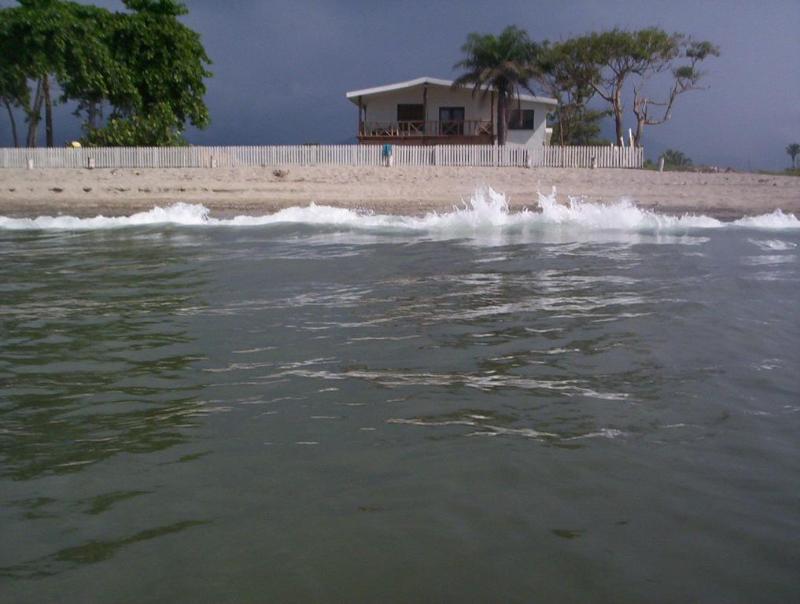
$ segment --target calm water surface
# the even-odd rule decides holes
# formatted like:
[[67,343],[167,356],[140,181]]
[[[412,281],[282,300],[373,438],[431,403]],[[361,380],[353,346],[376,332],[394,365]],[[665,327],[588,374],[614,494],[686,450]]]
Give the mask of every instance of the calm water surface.
[[478,239],[319,226],[197,227],[160,225],[88,231],[0,230],[0,599],[4,602],[787,602],[800,600],[800,232],[738,229],[693,230],[681,233],[495,232]]

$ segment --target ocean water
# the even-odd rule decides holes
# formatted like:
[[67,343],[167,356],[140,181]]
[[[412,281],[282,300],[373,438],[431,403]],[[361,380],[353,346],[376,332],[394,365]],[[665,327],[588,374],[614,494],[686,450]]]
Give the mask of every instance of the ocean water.
[[292,208],[271,216],[215,219],[202,207],[181,204],[125,218],[0,218],[0,602],[788,602],[800,600],[800,220],[781,212],[724,223],[702,216],[671,217],[638,210],[632,204],[559,206],[543,195],[538,212],[510,213],[501,194],[481,189],[462,209],[421,218],[370,215],[319,206]]

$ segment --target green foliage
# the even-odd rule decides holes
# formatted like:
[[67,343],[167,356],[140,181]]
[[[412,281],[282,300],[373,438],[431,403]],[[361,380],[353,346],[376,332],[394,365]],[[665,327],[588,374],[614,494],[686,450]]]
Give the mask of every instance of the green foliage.
[[[13,145],[19,147],[19,139],[16,119],[14,113],[15,108],[28,107],[30,96],[25,73],[19,66],[9,61],[0,61],[0,105],[5,107],[10,123]],[[0,44],[8,37],[3,34],[3,29],[9,25],[4,17],[4,13],[0,12]],[[0,45],[0,56],[7,56],[8,50]]]
[[568,145],[608,145],[610,141],[600,136],[602,120],[611,115],[609,110],[592,110],[583,105],[578,105],[571,103],[559,106],[560,111],[555,113],[555,118],[552,124],[553,130],[551,144]]
[[210,120],[203,98],[206,91],[203,79],[211,75],[204,66],[211,63],[202,45],[199,35],[178,21],[177,16],[186,12],[184,5],[168,0],[126,0],[126,5],[137,11],[122,20],[114,35],[113,46],[118,52],[118,60],[124,63],[139,94],[138,103],[122,114],[133,112],[147,113],[164,103],[168,104],[179,128],[187,121],[200,128],[206,127]]
[[27,105],[29,98],[29,91],[24,66],[11,59],[14,55],[15,49],[12,43],[12,34],[15,23],[12,18],[12,14],[7,10],[0,10],[0,57],[5,57],[0,62],[0,99],[16,106],[22,106]]
[[608,144],[599,137],[601,126],[600,121],[611,114],[607,111],[591,110],[586,106],[595,94],[592,84],[599,76],[597,68],[583,59],[581,43],[576,40],[569,40],[552,44],[546,41],[540,47],[536,55],[535,78],[548,94],[559,101],[553,124],[552,144],[569,145],[583,145]]
[[[599,144],[600,121],[607,116],[613,116],[616,132],[615,145],[625,136],[626,97],[634,97],[628,103],[634,114],[635,144],[641,145],[645,126],[664,123],[670,119],[677,96],[698,88],[704,74],[698,68],[699,64],[710,57],[719,56],[719,49],[709,41],[696,41],[684,34],[667,32],[656,27],[630,31],[618,28],[588,34],[557,42],[533,43],[523,30],[510,26],[498,37],[471,33],[462,50],[467,57],[455,66],[467,70],[456,82],[462,85],[471,83],[476,91],[488,85],[502,92],[498,104],[498,116],[518,88],[530,89],[528,82],[532,79],[550,95],[559,101],[554,123],[553,144]],[[656,97],[649,92],[652,81],[670,81],[666,94]],[[596,96],[609,103],[606,110],[588,109],[589,105]]]
[[142,99],[126,59],[121,58],[115,39],[117,31],[124,26],[128,17],[120,13],[113,13],[91,6],[73,6],[74,24],[70,31],[71,49],[64,57],[65,70],[57,76],[63,92],[62,100],[75,100],[79,103],[78,115],[85,110],[88,114],[86,125],[92,124],[92,110],[107,101],[112,107],[138,106]]
[[103,128],[88,128],[81,143],[87,146],[182,146],[188,144],[175,127],[176,119],[167,103],[163,103],[153,108],[146,114],[133,114],[128,117],[112,117]]
[[182,2],[171,0],[122,0],[126,7],[137,12],[147,12],[156,15],[162,15],[174,17],[187,14],[188,10]]
[[787,168],[781,171],[771,170],[758,170],[757,172],[758,174],[778,176],[789,176],[800,177],[800,168]]
[[[72,15],[68,3],[57,0],[20,0],[20,6],[0,11],[0,47],[6,68],[15,70],[24,79],[26,87],[29,79],[35,85],[35,93],[32,98],[29,93],[25,95],[25,103],[16,103],[23,107],[28,121],[27,143],[31,146],[34,142],[43,105],[49,125],[53,100],[50,94],[50,74],[65,73],[64,55],[68,50],[68,37],[66,33],[72,24]],[[12,122],[12,130],[16,130],[10,110],[9,115]],[[53,138],[49,129],[48,142]]]
[[658,28],[647,28],[635,31],[628,31],[616,28],[612,30],[592,33],[576,41],[584,53],[584,57],[594,64],[601,72],[601,79],[607,81],[621,76],[642,73],[657,64],[662,64],[678,57],[681,34],[669,34]]
[[4,51],[4,61],[14,65],[31,78],[54,72],[63,71],[63,56],[67,48],[69,36],[67,32],[72,24],[72,15],[68,3],[57,0],[19,0],[20,7],[2,9],[4,25],[2,29],[3,39],[0,43]]
[[791,157],[792,165],[792,169],[796,169],[796,158],[799,153],[800,155],[800,144],[796,143],[792,143],[786,147],[786,153]]
[[692,166],[693,164],[692,160],[680,151],[671,149],[667,149],[662,155],[666,167],[675,168],[687,168]]
[[497,102],[498,144],[505,144],[508,122],[508,108],[510,103],[519,93],[520,88],[529,88],[528,82],[535,72],[535,58],[538,47],[530,39],[525,31],[514,26],[509,26],[503,30],[499,36],[488,34],[470,33],[461,49],[464,56],[453,68],[465,71],[454,82],[455,87],[472,86],[474,94],[488,95],[492,88],[497,94]]
[[[29,122],[29,142],[34,138],[42,103],[40,97],[41,84],[54,77],[61,91],[61,101],[77,101],[76,113],[82,120],[86,143],[124,144],[134,139],[141,144],[184,144],[180,133],[188,123],[203,129],[209,124],[209,114],[203,99],[205,92],[204,79],[212,75],[205,69],[210,62],[198,35],[177,19],[188,11],[184,4],[170,0],[123,0],[130,12],[117,12],[64,0],[18,0],[19,6],[0,10],[0,54],[4,59],[0,68],[0,99],[25,108]],[[36,98],[31,100],[28,82],[36,85]],[[108,123],[103,125],[103,107],[110,109]]]

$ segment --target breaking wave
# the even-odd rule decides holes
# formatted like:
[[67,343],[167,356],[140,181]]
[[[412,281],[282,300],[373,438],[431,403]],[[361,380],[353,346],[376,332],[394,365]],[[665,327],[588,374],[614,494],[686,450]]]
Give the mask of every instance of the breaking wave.
[[511,211],[505,195],[487,187],[476,190],[468,202],[445,213],[432,212],[420,217],[387,215],[314,204],[283,209],[273,214],[227,218],[212,217],[208,208],[198,204],[178,203],[127,216],[82,218],[71,216],[41,216],[34,218],[15,218],[0,216],[0,228],[15,230],[89,230],[165,224],[185,226],[232,226],[237,227],[294,224],[373,230],[444,233],[455,236],[504,230],[545,229],[555,227],[594,231],[657,232],[682,232],[698,229],[739,228],[777,230],[800,228],[800,221],[795,215],[776,210],[772,213],[747,217],[731,222],[723,222],[709,216],[689,214],[678,216],[663,214],[639,208],[632,202],[623,200],[612,204],[595,203],[572,198],[567,205],[556,202],[555,189],[550,195],[538,194],[538,211]]

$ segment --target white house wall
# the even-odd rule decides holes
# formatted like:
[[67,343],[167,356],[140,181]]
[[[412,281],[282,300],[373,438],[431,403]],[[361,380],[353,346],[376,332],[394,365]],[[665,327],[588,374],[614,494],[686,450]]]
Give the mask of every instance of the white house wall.
[[[489,96],[483,103],[479,95],[474,99],[470,90],[450,90],[445,88],[429,86],[427,96],[427,110],[426,121],[439,121],[439,107],[461,106],[465,107],[465,120],[488,120],[491,109],[491,101]],[[397,121],[397,104],[423,104],[423,86],[416,87],[364,97],[362,103],[367,106],[366,121],[383,121],[392,122]]]
[[[490,120],[496,126],[496,120],[492,110],[491,93],[484,98],[481,94],[473,96],[471,89],[453,90],[439,86],[428,85],[426,121],[439,121],[439,107],[464,106],[466,120]],[[365,122],[397,122],[397,104],[423,104],[423,86],[414,87],[362,97],[362,103],[366,108]],[[508,130],[508,142],[528,146],[542,145],[545,139],[546,113],[553,109],[548,105],[527,101],[521,101],[521,109],[534,109],[534,130]],[[515,100],[510,109],[518,108]]]
[[[507,142],[531,147],[543,145],[545,140],[546,118],[548,111],[553,111],[552,107],[544,104],[527,101],[519,101],[519,107],[524,110],[527,109],[534,109],[534,126],[533,130],[517,130],[509,129],[507,132]],[[513,101],[510,109],[517,109],[518,105],[517,101]]]

